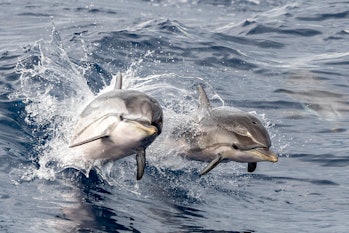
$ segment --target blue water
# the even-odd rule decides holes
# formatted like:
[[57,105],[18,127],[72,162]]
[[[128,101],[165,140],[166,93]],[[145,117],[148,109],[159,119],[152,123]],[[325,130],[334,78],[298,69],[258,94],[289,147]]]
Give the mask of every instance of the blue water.
[[[0,232],[348,232],[349,226],[349,130],[349,1],[287,1],[252,0],[220,1],[216,0],[92,1],[18,1],[2,0],[0,6]],[[125,73],[125,87],[143,91],[158,99],[164,109],[164,131],[147,150],[148,163],[142,181],[135,181],[135,156],[103,165],[96,164],[90,167],[70,161],[76,155],[68,146],[77,117],[85,105],[97,94],[107,89],[118,71]],[[258,115],[270,132],[273,148],[279,155],[279,163],[260,163],[253,174],[246,173],[246,165],[232,162],[220,165],[201,179],[198,174],[205,164],[176,157],[170,144],[166,143],[174,127],[195,113],[197,98],[195,85],[203,83],[214,106],[234,106]]]

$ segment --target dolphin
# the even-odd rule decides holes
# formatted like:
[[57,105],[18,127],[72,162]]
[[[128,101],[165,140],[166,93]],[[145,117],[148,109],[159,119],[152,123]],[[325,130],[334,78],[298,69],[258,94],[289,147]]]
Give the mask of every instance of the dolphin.
[[191,127],[186,127],[185,132],[178,134],[178,140],[187,145],[185,153],[182,155],[186,158],[210,163],[200,172],[200,175],[205,175],[223,161],[232,161],[248,163],[248,172],[253,172],[257,166],[257,162],[264,161],[277,162],[278,158],[277,154],[270,150],[271,142],[268,132],[261,122],[253,115],[235,108],[229,107],[223,107],[212,108],[210,104],[206,93],[202,86],[198,84],[199,99],[198,116]]
[[93,160],[101,159],[104,160],[117,160],[136,153],[137,171],[137,181],[143,177],[146,160],[145,155],[145,149],[154,141],[157,136],[161,134],[163,122],[163,112],[159,103],[153,98],[141,92],[134,90],[122,90],[122,75],[119,73],[114,89],[97,97],[91,102],[87,106],[81,113],[74,132],[70,147],[77,147],[81,148],[84,154],[85,158]]

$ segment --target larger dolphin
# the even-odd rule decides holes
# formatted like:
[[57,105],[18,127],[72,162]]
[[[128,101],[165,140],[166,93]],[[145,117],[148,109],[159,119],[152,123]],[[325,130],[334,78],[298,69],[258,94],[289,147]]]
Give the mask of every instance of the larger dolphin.
[[114,90],[110,91],[99,96],[90,103],[82,112],[79,119],[74,132],[70,147],[80,147],[87,159],[117,160],[132,154],[136,154],[137,168],[137,180],[141,179],[143,175],[146,161],[145,154],[145,150],[155,139],[162,131],[163,112],[158,102],[153,98],[141,92],[134,90],[122,90],[122,76],[119,74]]
[[188,145],[184,157],[195,160],[210,162],[200,173],[202,175],[206,174],[223,161],[248,162],[248,172],[253,172],[257,166],[257,162],[264,161],[277,162],[278,158],[276,154],[270,150],[271,145],[271,141],[267,131],[261,122],[253,115],[234,108],[226,107],[222,107],[212,108],[205,92],[201,85],[198,86],[199,100],[198,117],[192,127],[188,127],[184,133],[180,134],[178,140]]

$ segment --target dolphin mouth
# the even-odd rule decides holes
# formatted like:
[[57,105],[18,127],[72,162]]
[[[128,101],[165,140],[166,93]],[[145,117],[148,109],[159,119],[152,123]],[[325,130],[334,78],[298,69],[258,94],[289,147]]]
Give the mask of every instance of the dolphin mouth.
[[131,122],[139,129],[145,132],[148,136],[152,136],[158,133],[159,131],[157,127],[153,125],[149,122],[145,121],[129,120],[129,122]]
[[267,161],[274,162],[274,163],[278,161],[278,157],[276,153],[272,151],[267,148],[263,147],[264,148],[255,148],[247,151],[250,153],[258,157],[264,161]]

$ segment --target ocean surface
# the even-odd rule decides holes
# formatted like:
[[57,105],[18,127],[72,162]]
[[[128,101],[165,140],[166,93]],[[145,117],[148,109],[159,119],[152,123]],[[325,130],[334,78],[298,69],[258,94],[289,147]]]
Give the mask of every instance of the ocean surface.
[[[0,232],[224,232],[349,232],[349,1],[319,0],[154,0],[148,1],[106,0],[96,1],[0,0]],[[119,71],[124,74],[124,88],[142,91],[158,99],[164,110],[164,130],[147,150],[147,164],[143,179],[137,182],[135,177],[136,167],[135,156],[101,165],[85,166],[78,161],[70,162],[77,153],[68,147],[80,111],[98,94],[109,89]],[[175,148],[166,142],[177,125],[195,115],[198,102],[196,87],[199,83],[204,85],[214,106],[232,106],[256,114],[268,130],[272,141],[272,149],[280,155],[277,163],[260,163],[254,173],[246,172],[246,164],[232,162],[221,164],[205,176],[199,178],[199,172],[206,164],[180,158],[174,152]]]

